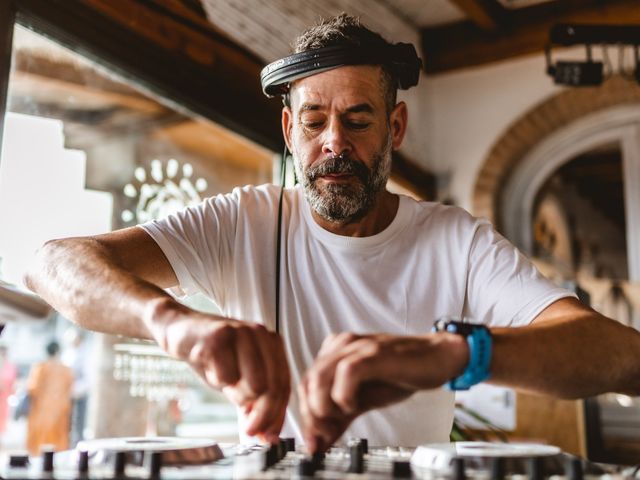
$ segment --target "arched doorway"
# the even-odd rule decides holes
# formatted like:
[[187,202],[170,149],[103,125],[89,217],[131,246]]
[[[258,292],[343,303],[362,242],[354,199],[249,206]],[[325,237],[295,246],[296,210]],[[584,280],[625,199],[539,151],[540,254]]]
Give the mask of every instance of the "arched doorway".
[[640,283],[640,86],[631,79],[615,76],[600,87],[564,90],[523,115],[496,141],[480,170],[474,189],[473,200],[473,214],[489,218],[512,241],[529,255],[533,253],[533,213],[537,193],[549,176],[564,164],[584,153],[608,145],[617,144],[623,158],[626,220],[626,238],[630,280]]

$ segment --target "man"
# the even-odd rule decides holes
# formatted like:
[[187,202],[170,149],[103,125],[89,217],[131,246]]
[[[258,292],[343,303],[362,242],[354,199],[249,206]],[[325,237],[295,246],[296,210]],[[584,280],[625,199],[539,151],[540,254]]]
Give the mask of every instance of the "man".
[[[88,328],[156,340],[170,355],[187,361],[211,385],[220,389],[243,410],[243,432],[274,441],[280,433],[304,438],[311,452],[325,449],[342,435],[367,436],[372,444],[412,445],[447,440],[453,416],[453,393],[439,387],[448,381],[463,389],[486,378],[501,385],[563,397],[578,397],[604,391],[640,392],[639,334],[582,306],[570,293],[552,285],[485,221],[475,219],[461,210],[393,195],[384,188],[390,172],[391,151],[401,146],[408,120],[407,106],[395,98],[397,86],[411,86],[401,65],[412,65],[404,53],[344,14],[307,31],[298,40],[295,50],[324,52],[310,69],[264,87],[286,96],[281,125],[302,186],[284,191],[275,186],[247,187],[208,200],[170,218],[100,236],[50,241],[39,251],[39,265],[27,276],[26,283],[65,315]],[[162,289],[178,285],[187,293],[206,292],[222,308],[222,317],[195,312],[177,302]],[[436,319],[447,315],[470,317],[487,327],[449,324],[444,332],[430,333]],[[334,50],[351,52],[343,64],[315,67],[334,55]],[[273,68],[296,64],[296,60],[277,62]],[[293,384],[299,394],[288,399]]]

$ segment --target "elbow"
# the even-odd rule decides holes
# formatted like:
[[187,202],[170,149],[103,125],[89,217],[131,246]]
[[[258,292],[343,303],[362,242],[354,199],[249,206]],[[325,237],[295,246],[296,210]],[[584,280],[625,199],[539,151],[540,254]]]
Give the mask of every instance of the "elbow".
[[54,270],[53,266],[56,264],[61,252],[67,249],[67,243],[72,239],[56,239],[46,241],[34,254],[30,260],[28,265],[22,278],[23,284],[30,290],[37,293],[42,279]]

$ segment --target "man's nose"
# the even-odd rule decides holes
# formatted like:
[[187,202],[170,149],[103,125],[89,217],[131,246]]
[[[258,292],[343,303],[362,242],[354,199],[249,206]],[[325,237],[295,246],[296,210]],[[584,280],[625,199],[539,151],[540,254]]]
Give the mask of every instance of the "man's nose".
[[322,150],[323,154],[327,156],[341,156],[339,155],[347,156],[352,150],[352,146],[347,132],[342,124],[338,119],[334,119],[329,124],[325,132]]

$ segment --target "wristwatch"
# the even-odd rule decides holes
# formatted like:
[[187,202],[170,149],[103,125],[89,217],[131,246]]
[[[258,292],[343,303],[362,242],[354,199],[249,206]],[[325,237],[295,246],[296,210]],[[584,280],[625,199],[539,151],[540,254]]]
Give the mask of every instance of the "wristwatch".
[[469,347],[469,362],[461,375],[449,381],[446,385],[451,390],[467,390],[472,386],[485,380],[490,376],[490,370],[492,347],[492,337],[489,329],[485,326],[480,324],[468,323],[463,322],[458,319],[454,320],[450,318],[444,318],[437,321],[433,328],[433,332],[449,332],[464,336]]

